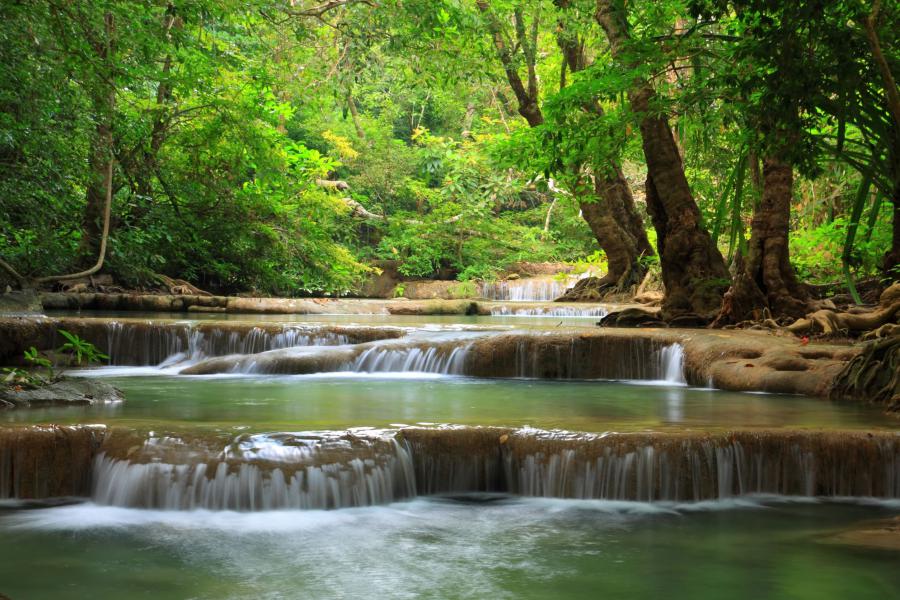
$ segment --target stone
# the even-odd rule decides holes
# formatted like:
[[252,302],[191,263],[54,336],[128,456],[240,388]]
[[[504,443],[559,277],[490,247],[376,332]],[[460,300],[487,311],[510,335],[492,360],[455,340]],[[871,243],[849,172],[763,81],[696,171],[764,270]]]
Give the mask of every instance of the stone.
[[42,310],[40,299],[33,290],[24,290],[22,291],[9,291],[0,295],[0,314],[7,313],[40,313]]
[[65,378],[47,385],[35,388],[21,388],[5,387],[0,390],[0,408],[19,408],[57,406],[74,406],[122,402],[124,398],[118,389],[100,380],[84,378]]

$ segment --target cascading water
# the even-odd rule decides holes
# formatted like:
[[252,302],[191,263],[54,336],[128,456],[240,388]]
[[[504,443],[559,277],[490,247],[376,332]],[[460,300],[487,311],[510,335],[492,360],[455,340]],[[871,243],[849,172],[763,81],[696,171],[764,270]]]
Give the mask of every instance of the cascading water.
[[101,505],[174,510],[208,509],[217,510],[329,509],[383,504],[424,494],[483,492],[561,498],[691,502],[757,494],[833,497],[837,496],[900,497],[900,438],[890,435],[790,433],[776,434],[737,432],[726,435],[590,435],[524,430],[475,429],[406,429],[397,434],[383,432],[368,438],[350,434],[279,434],[244,438],[214,457],[189,448],[180,463],[153,460],[161,445],[158,439],[148,441],[138,459],[115,459],[102,452],[94,461],[92,499]]
[[465,359],[469,344],[462,344],[449,349],[438,346],[423,348],[412,347],[395,349],[376,346],[365,351],[343,369],[348,371],[373,373],[384,372],[415,372],[459,375],[464,374]]
[[567,280],[561,281],[554,279],[523,279],[519,280],[508,280],[482,283],[481,294],[485,299],[499,301],[524,302],[530,301],[535,302],[550,302],[564,294],[571,282]]
[[143,327],[130,323],[112,321],[107,324],[107,352],[113,365],[129,364],[158,365],[165,366],[186,362],[196,362],[208,357],[235,354],[251,354],[277,349],[301,346],[327,346],[347,344],[349,340],[346,335],[294,326],[284,326],[275,331],[258,327],[252,327],[241,330],[227,330],[188,323],[176,323],[163,326]]
[[684,349],[681,343],[675,343],[666,346],[658,351],[658,362],[660,379],[667,382],[675,384],[686,384],[686,380],[684,374]]
[[602,318],[606,316],[609,312],[607,308],[603,306],[582,307],[580,306],[545,306],[516,308],[503,305],[491,307],[491,316],[520,317],[551,317],[572,318],[583,317]]
[[[7,431],[0,440],[0,497],[37,498],[78,495],[89,489],[92,500],[103,505],[174,510],[219,510],[328,509],[382,504],[427,494],[485,492],[560,498],[693,502],[756,494],[804,496],[900,498],[900,436],[894,433],[850,432],[735,431],[730,433],[580,434],[529,429],[459,428],[410,428],[397,431],[363,430],[242,435],[230,442],[151,437],[135,446],[134,433],[107,435],[96,428],[25,428]],[[87,478],[93,482],[88,489],[81,483]]]
[[286,509],[328,509],[383,504],[415,496],[416,492],[411,459],[408,452],[394,440],[388,440],[389,450],[376,451],[373,447],[359,452],[359,457],[346,458],[343,462],[327,462],[327,456],[318,458],[316,449],[306,448],[306,452],[284,452],[284,446],[275,461],[270,455],[262,458],[245,457],[246,462],[223,460],[190,464],[140,463],[110,458],[102,454],[95,459],[92,499],[99,504],[119,506],[173,510],[190,510],[195,509],[248,511]]

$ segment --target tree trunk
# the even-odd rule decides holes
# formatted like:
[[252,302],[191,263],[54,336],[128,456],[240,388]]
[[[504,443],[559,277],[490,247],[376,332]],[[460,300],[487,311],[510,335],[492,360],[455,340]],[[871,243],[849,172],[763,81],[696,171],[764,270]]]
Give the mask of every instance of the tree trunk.
[[105,121],[105,117],[101,117],[101,122],[96,125],[96,138],[92,146],[89,157],[89,178],[86,191],[86,205],[82,220],[80,247],[80,251],[85,263],[92,261],[97,254],[102,233],[104,209],[105,205],[106,175],[112,144],[112,133],[109,124]]
[[[643,256],[651,256],[655,253],[646,235],[643,220],[636,210],[633,196],[619,164],[613,161],[608,166],[595,165],[595,189],[599,200],[595,204],[604,203],[604,207],[595,207],[585,202],[580,202],[581,213],[601,247],[606,252],[610,271],[598,284],[602,289],[610,281],[619,290],[623,290],[634,283],[639,283],[647,269],[638,260]],[[584,41],[577,34],[567,29],[564,21],[560,18],[557,29],[557,43],[563,55],[563,63],[573,74],[582,70],[587,66]],[[584,106],[585,110],[602,119],[604,112],[602,106],[598,102],[587,101]],[[554,0],[555,5],[562,10],[570,8],[570,0]],[[561,74],[561,88],[565,83],[564,78]]]
[[366,138],[365,132],[361,124],[355,100],[351,92],[348,90],[346,97],[347,104],[356,133],[360,140],[365,140]]
[[[680,155],[671,130],[665,117],[654,113],[651,107],[655,102],[655,92],[647,80],[640,77],[634,81],[629,92],[629,98],[633,112],[641,116],[640,129],[648,171],[647,192],[648,209],[656,229],[664,283],[666,290],[662,314],[667,319],[683,314],[693,313],[709,319],[718,313],[729,276],[721,255],[707,231],[701,227],[699,210],[694,200],[685,175]],[[628,66],[636,66],[635,62],[625,56],[625,47],[630,40],[630,34],[622,5],[611,0],[598,0],[596,18],[606,34],[614,58],[627,61]]]
[[788,239],[793,180],[792,166],[776,158],[769,157],[763,160],[763,187],[761,200],[754,213],[751,228],[751,236],[742,267],[737,273],[718,323],[737,322],[750,319],[757,320],[764,317],[763,311],[768,308],[773,317],[788,316],[799,318],[806,314],[808,307],[808,293],[798,282],[789,258],[789,244]]
[[[115,90],[111,83],[104,82],[103,86],[95,92],[93,103],[96,122],[96,136],[88,157],[89,171],[86,193],[86,204],[81,227],[80,253],[85,264],[92,262],[98,253],[103,235],[103,224],[106,201],[107,181],[107,173],[114,147],[112,127],[112,118],[115,105]],[[107,72],[111,78],[112,69],[110,65],[114,24],[112,13],[106,13],[104,17],[105,33],[105,43],[100,45],[95,49],[101,61],[108,67]]]
[[623,291],[634,285],[639,284],[646,270],[638,260],[640,253],[637,246],[637,241],[627,230],[617,218],[617,212],[622,212],[621,188],[616,189],[617,182],[610,183],[608,179],[596,178],[595,189],[598,198],[591,202],[580,199],[579,206],[583,217],[606,254],[608,262],[608,270],[606,275],[591,287],[598,291],[609,289],[613,291]]

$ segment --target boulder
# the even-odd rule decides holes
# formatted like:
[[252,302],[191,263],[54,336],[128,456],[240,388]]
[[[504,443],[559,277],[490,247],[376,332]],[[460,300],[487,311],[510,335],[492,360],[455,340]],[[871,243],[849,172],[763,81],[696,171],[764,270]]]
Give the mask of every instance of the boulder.
[[27,388],[20,386],[0,388],[0,409],[55,406],[86,405],[121,402],[125,399],[118,389],[100,380],[84,378],[65,378],[50,384],[35,388]]

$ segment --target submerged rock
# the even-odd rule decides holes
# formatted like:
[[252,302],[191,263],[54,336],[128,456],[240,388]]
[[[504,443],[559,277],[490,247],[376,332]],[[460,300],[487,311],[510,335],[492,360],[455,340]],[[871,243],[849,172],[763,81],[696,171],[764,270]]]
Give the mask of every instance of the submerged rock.
[[830,543],[900,552],[900,515],[889,519],[861,524],[858,528],[839,533],[823,540]]
[[100,404],[122,402],[124,398],[118,389],[100,380],[84,378],[67,378],[37,388],[7,387],[0,389],[0,409],[56,406]]

